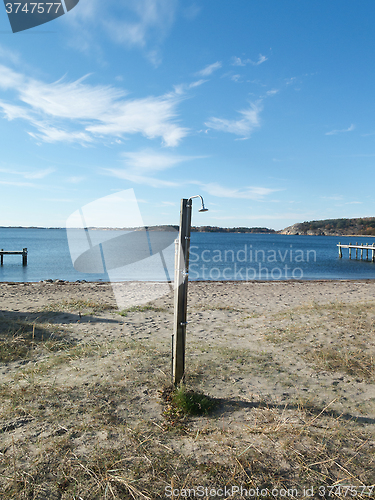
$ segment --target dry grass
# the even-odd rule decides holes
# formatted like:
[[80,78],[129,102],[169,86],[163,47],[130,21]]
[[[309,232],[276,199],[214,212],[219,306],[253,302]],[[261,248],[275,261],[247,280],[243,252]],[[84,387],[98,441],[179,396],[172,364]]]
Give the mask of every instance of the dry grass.
[[0,318],[0,363],[7,363],[22,359],[30,359],[37,352],[45,351],[49,352],[62,350],[73,343],[73,339],[68,336],[66,332],[61,332],[56,325],[46,324],[40,316],[32,321],[16,318]]
[[[374,483],[374,442],[362,427],[353,422],[329,415],[328,408],[305,407],[293,408],[275,408],[265,405],[254,405],[247,425],[239,431],[220,426],[220,416],[227,406],[224,402],[215,415],[202,421],[198,419],[185,419],[183,426],[165,425],[145,419],[136,425],[116,415],[116,406],[120,405],[125,397],[131,399],[131,394],[120,392],[118,387],[91,387],[93,401],[89,404],[83,390],[39,393],[39,417],[35,409],[32,413],[34,419],[42,423],[42,411],[52,404],[55,413],[47,418],[49,431],[41,438],[32,437],[28,446],[17,439],[1,450],[2,462],[1,488],[6,498],[85,499],[97,499],[164,498],[166,485],[178,488],[203,486],[211,488],[238,485],[250,489],[296,488],[300,493],[303,485],[318,491],[319,486],[343,485],[369,485]],[[72,408],[63,408],[71,400],[82,401],[81,412],[85,413],[86,419],[79,418],[79,412],[75,416],[75,423],[68,422]],[[31,425],[26,415],[19,415],[17,425]],[[37,450],[25,461],[25,452],[30,453],[30,443],[35,443]],[[193,447],[199,449],[202,454],[187,451]]]
[[[297,490],[300,498],[304,487],[314,489],[314,498],[340,498],[352,495],[354,490],[337,490],[352,484],[364,498],[374,497],[375,471],[375,419],[352,417],[337,410],[333,398],[323,405],[315,398],[298,397],[282,403],[269,395],[254,397],[233,397],[229,380],[232,375],[258,373],[275,381],[288,369],[269,347],[286,349],[293,357],[294,341],[299,340],[304,360],[318,373],[321,367],[370,381],[373,376],[373,365],[368,358],[347,357],[345,363],[336,346],[371,357],[374,336],[373,308],[340,305],[312,306],[273,317],[273,326],[267,330],[264,351],[254,352],[250,349],[213,345],[209,349],[201,345],[201,351],[187,371],[187,387],[200,394],[205,380],[222,382],[222,393],[212,414],[196,417],[170,414],[160,392],[169,384],[170,362],[170,346],[168,342],[151,338],[146,341],[124,337],[70,345],[67,341],[61,351],[46,349],[42,360],[32,342],[44,347],[51,331],[65,339],[65,330],[49,323],[25,324],[23,334],[17,322],[4,330],[12,339],[22,334],[28,346],[27,355],[31,362],[25,366],[13,366],[9,357],[1,361],[13,374],[0,384],[0,499],[53,500],[152,499],[165,498],[166,488],[220,488],[238,486],[248,489],[268,489],[262,498],[272,498],[271,489]],[[58,311],[95,310],[120,321],[129,321],[104,306],[69,302],[64,304],[49,306],[48,312]],[[158,315],[161,309],[151,304],[146,308],[131,309],[135,315]],[[230,498],[247,498],[237,493]]]
[[150,304],[145,304],[147,305],[137,306],[133,306],[126,309],[124,309],[118,312],[119,315],[125,317],[129,314],[127,313],[136,312],[143,312],[147,311],[160,312],[164,312],[168,310],[167,308],[163,307],[158,307],[154,305]]
[[59,302],[55,302],[50,304],[44,308],[45,311],[58,312],[80,312],[84,314],[95,314],[100,312],[113,310],[117,308],[111,304],[101,303],[95,302],[90,300],[77,299],[73,300],[66,300]]
[[365,379],[369,381],[375,381],[375,303],[370,303],[364,304],[348,304],[336,303],[325,305],[313,304],[307,307],[301,307],[274,315],[274,326],[267,331],[265,335],[266,339],[276,344],[288,344],[292,350],[294,344],[297,340],[303,347],[302,356],[308,361],[314,363],[317,368],[350,375]]

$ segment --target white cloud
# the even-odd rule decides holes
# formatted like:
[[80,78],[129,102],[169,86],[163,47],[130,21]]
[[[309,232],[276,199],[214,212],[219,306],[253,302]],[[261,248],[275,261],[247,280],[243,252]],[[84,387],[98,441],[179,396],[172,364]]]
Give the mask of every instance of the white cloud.
[[198,16],[201,11],[202,7],[197,5],[197,4],[194,3],[184,9],[183,13],[185,17],[189,20],[193,20],[194,19]]
[[157,188],[164,187],[177,187],[179,184],[175,182],[169,181],[160,180],[153,177],[143,175],[139,175],[135,173],[135,171],[124,169],[105,169],[108,173],[117,178],[129,181],[133,183],[139,184],[146,185]]
[[30,179],[40,179],[44,178],[54,172],[55,172],[55,169],[53,168],[47,168],[45,169],[33,172],[27,173],[24,174],[25,178]]
[[53,117],[74,119],[93,120],[104,115],[113,105],[117,101],[124,97],[125,91],[107,86],[93,86],[83,83],[87,76],[73,82],[67,82],[62,79],[56,82],[49,84],[43,82],[30,79],[17,88],[20,100],[27,104],[36,111]]
[[13,89],[11,88],[22,86],[24,79],[22,75],[15,72],[9,68],[3,65],[0,65],[0,88],[4,90]]
[[[128,0],[125,6],[118,7],[118,2],[116,0],[115,4],[120,15],[116,17],[114,16],[105,22],[109,34],[118,42],[143,47],[146,45],[151,34],[150,32],[156,32],[158,38],[163,38],[173,23],[175,12],[177,5],[177,0]],[[136,17],[135,21],[128,21],[132,17]],[[134,15],[129,17],[129,11]]]
[[135,169],[138,172],[156,172],[165,170],[187,161],[197,159],[203,157],[194,157],[168,154],[156,152],[153,150],[143,150],[136,152],[126,152],[121,155],[124,159],[124,164],[128,167]]
[[73,184],[77,184],[85,180],[85,177],[83,176],[71,176],[66,179],[67,182]]
[[269,59],[261,54],[259,54],[259,57],[257,62],[252,64],[259,65],[263,63]]
[[32,116],[27,109],[21,107],[16,105],[10,104],[0,100],[0,109],[2,109],[6,118],[10,121],[19,118],[27,120],[32,120]]
[[201,70],[196,73],[197,76],[200,76],[205,77],[211,75],[213,72],[222,67],[222,63],[219,61],[207,66]]
[[21,187],[38,187],[38,186],[32,183],[21,182],[13,181],[0,181],[0,184],[3,185],[7,185]]
[[160,64],[159,46],[168,34],[174,22],[178,0],[128,0],[124,3],[117,0],[108,0],[104,2],[97,0],[91,0],[87,2],[81,2],[79,6],[69,14],[69,23],[77,30],[78,28],[83,43],[76,45],[85,50],[90,50],[90,45],[95,45],[95,40],[92,35],[99,30],[103,31],[113,42],[129,48],[135,47],[143,50],[152,63],[156,65]]
[[185,84],[185,83],[177,85],[174,86],[174,91],[176,95],[183,95],[190,89],[198,87],[207,82],[208,81],[204,79],[200,79],[189,84]]
[[340,201],[344,199],[343,196],[339,195],[335,196],[321,196],[322,199],[336,201]]
[[275,192],[280,191],[280,189],[274,189],[261,187],[251,186],[247,187],[243,189],[230,188],[224,187],[216,183],[211,183],[207,184],[202,184],[201,188],[211,195],[224,198],[233,198],[250,199],[260,201],[266,196]]
[[259,115],[262,109],[261,101],[256,103],[251,103],[248,109],[238,111],[242,116],[242,118],[238,120],[231,120],[213,117],[208,120],[205,124],[208,127],[220,131],[231,133],[240,136],[244,138],[248,138],[254,130],[260,126],[260,120]]
[[13,64],[19,64],[21,59],[19,53],[10,49],[8,45],[8,47],[0,45],[0,58],[3,60],[7,60],[11,62]]
[[42,201],[53,202],[55,202],[70,203],[74,201],[73,199],[59,198],[43,198]]
[[154,187],[175,187],[181,184],[171,181],[161,180],[154,177],[155,174],[174,167],[183,162],[199,159],[205,157],[175,155],[162,153],[149,149],[135,152],[128,152],[121,155],[124,160],[125,169],[105,169],[105,171],[118,178],[130,181],[139,184],[148,185]]
[[327,131],[325,135],[336,135],[340,133],[350,132],[354,130],[356,125],[352,124],[346,129],[337,130],[333,130],[328,132]]
[[40,179],[44,178],[52,173],[56,171],[56,169],[52,168],[48,168],[40,170],[28,171],[21,171],[8,168],[0,168],[0,172],[14,175],[18,175],[23,177],[26,179]]
[[207,82],[207,80],[201,79],[200,80],[193,82],[190,84],[189,84],[188,88],[191,89],[189,88],[194,88],[199,86]]
[[232,65],[235,66],[245,66],[246,64],[246,62],[242,61],[241,58],[234,56],[233,55],[232,61],[233,59]]
[[232,65],[235,66],[245,66],[248,64],[250,64],[254,66],[257,66],[263,63],[269,59],[267,57],[262,55],[263,54],[259,54],[258,61],[252,61],[251,59],[247,59],[243,60],[239,57],[234,56],[232,59]]
[[[50,84],[27,77],[4,66],[0,66],[0,88],[11,90],[16,93],[17,104],[0,100],[0,108],[8,120],[21,119],[25,120],[37,130],[28,132],[32,137],[45,142],[75,142],[86,144],[107,138],[118,139],[127,134],[140,134],[149,139],[160,138],[166,146],[176,146],[189,131],[174,122],[177,115],[177,106],[183,97],[176,92],[171,92],[164,95],[134,99],[128,98],[125,91],[111,86],[91,85],[85,82],[87,76],[71,83],[63,79]],[[202,84],[201,80],[192,84],[196,86]]]

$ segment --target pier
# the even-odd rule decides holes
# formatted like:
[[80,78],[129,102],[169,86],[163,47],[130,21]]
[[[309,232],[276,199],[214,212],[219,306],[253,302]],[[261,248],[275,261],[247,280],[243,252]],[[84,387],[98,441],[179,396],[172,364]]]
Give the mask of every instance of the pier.
[[366,260],[369,260],[369,251],[371,251],[371,261],[375,263],[375,245],[373,242],[371,245],[367,244],[357,244],[359,243],[354,244],[350,243],[346,245],[339,242],[338,244],[339,258],[342,258],[342,250],[343,248],[347,248],[349,252],[349,259],[353,258],[352,257],[352,249],[355,249],[355,257],[357,260],[358,256],[358,250],[360,250],[360,258],[362,261],[364,253],[364,249],[366,252]]
[[4,255],[22,255],[22,264],[23,266],[27,266],[27,248],[23,248],[22,251],[4,251],[2,248],[0,251],[0,263],[2,267],[4,263]]

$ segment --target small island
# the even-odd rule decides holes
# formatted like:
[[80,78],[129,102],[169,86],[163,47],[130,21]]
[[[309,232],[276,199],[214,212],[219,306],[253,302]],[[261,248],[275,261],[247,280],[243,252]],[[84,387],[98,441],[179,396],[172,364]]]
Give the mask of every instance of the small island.
[[345,236],[375,236],[375,217],[368,217],[366,218],[357,218],[347,219],[343,218],[339,219],[331,219],[310,221],[310,222],[297,223],[278,232],[279,234],[294,235]]

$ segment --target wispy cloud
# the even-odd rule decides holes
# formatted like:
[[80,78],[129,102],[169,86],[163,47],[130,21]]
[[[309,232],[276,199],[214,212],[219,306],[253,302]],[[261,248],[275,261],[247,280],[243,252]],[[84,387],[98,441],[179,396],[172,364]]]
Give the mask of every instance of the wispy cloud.
[[259,54],[258,61],[253,61],[250,59],[242,59],[239,57],[234,56],[232,59],[232,65],[235,66],[245,66],[248,64],[250,64],[254,66],[257,66],[263,63],[269,59],[267,57],[262,55],[263,54]]
[[343,196],[339,195],[335,195],[337,196],[321,196],[322,199],[334,201],[340,201],[344,199]]
[[135,170],[127,169],[117,169],[105,169],[109,174],[119,179],[128,181],[132,183],[150,186],[155,188],[168,187],[176,187],[180,185],[175,182],[171,181],[161,180],[151,176],[139,175]]
[[1,168],[0,166],[0,173],[5,173],[13,175],[25,177],[23,178],[28,179],[42,179],[54,172],[57,170],[53,168],[49,168],[38,170],[21,171],[13,169],[7,168]]
[[282,190],[280,189],[274,189],[256,186],[250,186],[242,189],[234,188],[230,188],[222,186],[216,183],[210,183],[208,184],[201,184],[201,188],[205,191],[211,195],[218,197],[225,198],[234,198],[249,199],[258,201],[262,201],[264,197],[273,193]]
[[31,187],[36,188],[34,187],[39,187],[38,185],[31,183],[22,182],[12,181],[4,181],[0,180],[0,185],[5,185],[21,187]]
[[104,169],[104,171],[118,178],[130,181],[139,184],[148,185],[152,187],[175,187],[180,185],[180,183],[168,180],[162,180],[155,177],[156,174],[176,166],[184,162],[194,160],[205,157],[176,155],[163,153],[149,149],[135,152],[128,152],[121,154],[125,168],[120,169],[114,168]]
[[327,131],[325,135],[336,135],[341,133],[350,132],[354,130],[356,125],[352,124],[346,129],[334,130],[328,132]]
[[66,179],[66,182],[73,184],[77,184],[85,180],[85,177],[83,176],[71,176]]
[[[111,86],[91,85],[85,81],[87,76],[72,82],[61,79],[51,84],[27,76],[0,65],[0,88],[15,92],[16,104],[0,99],[0,108],[8,120],[23,119],[36,130],[28,133],[33,137],[44,142],[77,142],[83,144],[88,144],[97,140],[120,138],[129,134],[140,134],[149,139],[160,138],[166,146],[176,146],[189,131],[174,122],[177,115],[177,106],[183,97],[174,91],[160,96],[151,96],[135,99],[128,98],[126,91]],[[195,82],[196,86],[202,82]]]
[[43,198],[42,201],[55,202],[70,203],[75,201],[73,199],[59,198]]
[[207,66],[201,70],[196,73],[197,76],[200,76],[205,77],[210,75],[215,71],[221,68],[222,67],[222,63],[218,61],[219,62],[216,62]]
[[110,40],[127,48],[137,48],[142,50],[155,66],[159,65],[161,60],[160,51],[160,45],[168,34],[174,22],[178,0],[128,0],[124,3],[117,0],[106,0],[103,4],[102,0],[91,0],[87,2],[81,2],[78,8],[73,10],[69,16],[69,22],[75,29],[79,28],[82,41],[78,46],[86,50],[90,50],[90,45],[95,45],[95,40],[91,34],[99,30],[103,31]]
[[177,85],[174,86],[174,92],[178,95],[183,95],[191,89],[198,87],[207,82],[208,81],[204,79],[200,79],[189,84],[185,84],[185,83]]
[[55,172],[55,169],[53,168],[46,168],[46,169],[35,171],[36,172],[25,173],[25,178],[30,179],[42,179],[54,172]]
[[197,5],[198,4],[194,3],[184,9],[183,13],[185,17],[189,20],[192,20],[196,18],[200,13],[202,9],[202,7]]
[[243,117],[237,120],[231,120],[214,117],[211,118],[204,124],[208,127],[219,131],[231,133],[240,136],[244,138],[248,138],[254,130],[260,126],[260,119],[259,115],[262,110],[262,105],[260,101],[250,104],[249,108],[239,111],[239,112]]

